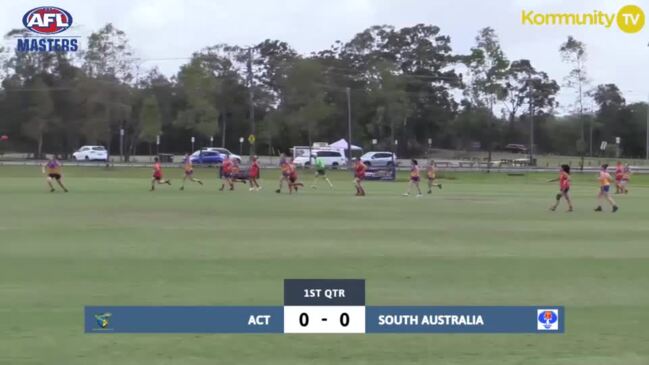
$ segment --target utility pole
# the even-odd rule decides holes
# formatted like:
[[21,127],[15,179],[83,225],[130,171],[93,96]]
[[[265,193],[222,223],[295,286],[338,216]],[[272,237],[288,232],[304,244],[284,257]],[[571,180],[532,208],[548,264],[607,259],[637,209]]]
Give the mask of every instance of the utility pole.
[[125,161],[124,150],[124,139],[125,131],[123,125],[121,129],[120,127],[120,161],[123,162]]
[[347,116],[348,118],[348,152],[349,160],[348,162],[351,167],[352,153],[352,129],[351,122],[352,124],[351,117],[351,92],[350,87],[346,87],[347,104],[348,110]]
[[529,112],[530,116],[530,146],[529,151],[530,167],[533,163],[534,153],[534,103],[533,98],[530,98],[530,108]]
[[221,147],[225,148],[226,143],[226,139],[227,121],[227,112],[222,114],[222,128],[221,143]]
[[[249,46],[248,51],[247,74],[249,90],[249,106],[250,130],[252,135],[256,134],[255,118],[254,103],[253,80],[252,64],[253,56],[253,48]],[[253,156],[255,153],[255,141],[252,142],[254,143],[250,143],[250,156]]]
[[[593,155],[593,119],[591,116],[589,119],[589,153],[592,158]],[[579,117],[583,118],[583,114]]]
[[[529,164],[531,167],[533,163],[534,153],[534,93],[533,84],[530,77],[528,80],[529,84],[529,106],[530,128],[530,137],[529,158]],[[583,128],[582,131],[583,133]]]
[[649,100],[648,98],[647,110],[647,114],[646,131],[646,159],[649,160]]

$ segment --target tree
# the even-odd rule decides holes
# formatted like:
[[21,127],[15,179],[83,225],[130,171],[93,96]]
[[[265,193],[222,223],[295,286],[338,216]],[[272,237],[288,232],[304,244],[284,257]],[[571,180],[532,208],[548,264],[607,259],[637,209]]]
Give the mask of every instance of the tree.
[[505,107],[508,113],[508,119],[511,126],[519,114],[523,105],[533,103],[534,110],[549,112],[556,106],[556,101],[555,97],[559,89],[559,85],[544,72],[539,72],[531,65],[530,61],[525,59],[512,62],[507,72],[505,85],[507,92]]
[[151,144],[156,141],[161,132],[161,116],[158,102],[155,96],[151,95],[144,99],[142,107],[140,111],[139,119],[141,127],[139,138],[143,141]]
[[[399,75],[393,64],[389,62],[382,62],[375,65],[376,75],[371,80],[368,86],[368,100],[369,104],[374,106],[375,112],[371,122],[367,126],[367,131],[369,135],[380,141],[383,148],[389,148],[407,125],[407,121],[411,111],[411,107],[409,101],[409,96],[405,89],[407,82],[403,76]],[[388,143],[385,143],[385,135],[389,135]]]
[[135,69],[135,59],[127,37],[124,31],[115,28],[110,22],[96,32],[93,32],[88,38],[86,50],[82,54],[84,62],[83,67],[89,77],[95,77],[99,78],[104,77],[114,78],[122,82],[128,83],[133,80]]
[[[250,108],[249,94],[250,90],[246,82],[243,69],[239,61],[244,51],[235,47],[224,45],[216,45],[194,55],[203,69],[215,79],[214,94],[215,106],[219,113],[219,119],[221,123],[221,144],[224,148],[228,143],[228,131],[233,131],[230,142],[235,143],[234,139],[249,132],[243,123],[233,123],[237,121],[243,121],[248,115]],[[255,88],[255,105],[260,106],[264,104],[262,96],[266,94]]]
[[[367,89],[377,78],[377,65],[389,63],[403,81],[401,88],[408,96],[409,113],[404,122],[407,126],[400,137],[405,143],[399,143],[399,149],[415,151],[426,145],[426,138],[432,138],[435,143],[442,146],[450,144],[452,137],[447,128],[457,111],[458,106],[453,95],[453,89],[463,88],[462,78],[456,72],[453,66],[459,59],[451,52],[450,37],[440,34],[440,28],[432,25],[418,24],[412,27],[397,29],[391,26],[374,26],[356,35],[351,41],[334,49],[346,65],[346,69],[339,71],[352,74],[351,79],[358,80],[362,87]],[[361,108],[370,106],[371,112],[361,110],[361,115],[376,115],[377,108],[361,102]],[[367,119],[359,121],[367,123]]]
[[601,110],[599,111],[610,108],[618,109],[624,106],[625,100],[622,94],[617,85],[613,84],[599,84],[595,89],[591,91],[590,96],[592,96],[595,101]]
[[647,108],[645,103],[638,103],[627,105],[621,91],[615,84],[603,84],[598,86],[590,93],[597,104],[598,108],[595,118],[596,126],[594,133],[596,138],[605,141],[613,142],[616,137],[620,137],[622,141],[622,153],[627,156],[639,157],[644,155],[645,151],[646,121],[646,112]]
[[[576,105],[579,116],[583,117],[585,90],[589,82],[586,70],[587,53],[585,44],[577,40],[571,36],[568,36],[567,40],[560,46],[559,51],[563,61],[570,64],[572,68],[569,73],[565,78],[565,86],[574,89],[577,95]],[[592,157],[593,149],[593,126],[590,122],[589,143],[589,153]],[[582,120],[581,140],[585,142],[585,134]]]
[[[556,99],[556,95],[559,90],[559,85],[544,72],[538,71],[531,65],[530,60],[514,60],[510,65],[507,74],[505,85],[507,93],[504,112],[508,115],[509,127],[504,135],[509,144],[511,141],[520,140],[526,133],[522,130],[529,130],[526,128],[521,128],[521,130],[517,130],[515,122],[519,116],[526,109],[528,112],[528,120],[530,124],[535,120],[547,114],[551,113],[557,104]],[[530,151],[533,151],[533,146],[530,146]],[[538,124],[534,129],[535,132],[538,128]]]
[[479,106],[486,105],[493,113],[493,107],[496,102],[504,99],[507,93],[504,83],[509,62],[502,51],[498,38],[494,30],[490,26],[480,30],[476,39],[476,46],[471,49],[471,54],[464,57],[465,63],[469,69],[470,81],[468,86],[464,92],[465,96],[469,97],[474,105]]
[[178,82],[180,87],[184,94],[186,108],[180,110],[175,121],[175,125],[187,130],[197,133],[201,136],[209,138],[215,135],[218,130],[219,113],[214,104],[217,86],[217,82],[214,76],[201,63],[199,59],[195,58],[189,64],[182,67],[178,77]]
[[32,88],[29,92],[26,115],[26,122],[22,126],[23,134],[36,142],[36,157],[41,158],[43,154],[43,142],[45,133],[55,124],[55,118],[53,114],[54,108],[48,87],[40,78],[36,78],[28,85]]
[[[82,92],[83,100],[80,107],[85,114],[84,123],[80,129],[87,143],[105,142],[110,147],[114,136],[122,129],[129,132],[139,130],[137,124],[139,120],[133,111],[133,107],[137,102],[136,94],[133,89],[132,84],[136,67],[136,62],[126,34],[109,23],[89,36],[86,49],[81,55],[83,59],[82,69],[86,75],[79,80],[77,89]],[[126,134],[125,138],[137,138]]]
[[281,91],[282,99],[280,108],[290,124],[294,127],[291,129],[304,135],[308,141],[309,145],[312,145],[314,136],[317,136],[320,123],[327,119],[332,110],[330,104],[325,100],[326,95],[323,89],[323,85],[324,79],[321,65],[317,59],[297,59],[292,62],[291,68],[288,71],[286,77],[281,83]]
[[485,106],[481,107],[476,107],[469,105],[463,109],[453,121],[452,128],[456,138],[462,148],[470,148],[472,142],[479,142],[481,147],[491,151],[493,145],[498,138],[500,130],[499,125],[495,123],[493,116],[489,108]]

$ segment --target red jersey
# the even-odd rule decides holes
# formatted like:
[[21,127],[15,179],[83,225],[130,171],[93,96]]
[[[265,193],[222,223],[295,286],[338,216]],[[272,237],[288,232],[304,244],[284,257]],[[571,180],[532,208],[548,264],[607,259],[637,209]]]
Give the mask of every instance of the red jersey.
[[355,176],[361,178],[365,176],[366,165],[361,162],[359,163],[357,163],[355,167]]
[[570,176],[565,171],[561,171],[560,173],[559,180],[560,188],[562,191],[570,188]]
[[224,174],[228,174],[232,172],[233,166],[233,165],[232,161],[228,159],[224,161],[222,166],[223,172]]
[[624,176],[624,170],[622,165],[618,165],[616,166],[615,175],[615,179],[618,181],[622,180]]
[[260,167],[258,161],[254,161],[251,166],[249,172],[249,176],[252,177],[257,178],[259,177]]
[[162,176],[162,172],[161,165],[159,162],[156,162],[153,166],[154,173],[153,176],[156,177],[160,177]]
[[412,165],[410,171],[410,177],[413,178],[419,178],[420,174],[420,170],[418,166],[416,165]]
[[295,179],[297,179],[297,172],[296,168],[294,164],[290,163],[291,164],[287,164],[288,166],[289,177]]

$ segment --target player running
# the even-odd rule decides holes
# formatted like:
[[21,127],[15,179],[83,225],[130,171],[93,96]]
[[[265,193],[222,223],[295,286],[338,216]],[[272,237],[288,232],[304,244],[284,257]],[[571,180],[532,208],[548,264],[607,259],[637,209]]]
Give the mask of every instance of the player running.
[[611,181],[611,176],[608,172],[608,164],[604,164],[601,168],[598,179],[600,183],[600,191],[598,195],[598,200],[600,203],[595,210],[597,213],[602,211],[601,201],[606,200],[612,207],[612,212],[615,213],[618,209],[618,207],[614,200],[610,197],[609,193]]
[[319,177],[322,177],[327,182],[331,189],[332,187],[333,189],[333,185],[326,175],[326,167],[325,162],[322,158],[318,157],[316,157],[315,162],[316,171],[313,183],[311,186],[314,190],[315,189],[317,188],[317,184]]
[[359,158],[354,158],[354,166],[353,164],[354,172],[354,182],[356,189],[356,196],[365,196],[366,194],[364,189],[362,185],[362,181],[364,180],[367,167]]
[[432,187],[435,186],[439,188],[440,189],[442,189],[442,184],[440,183],[436,183],[436,175],[437,171],[435,163],[434,159],[433,161],[432,159],[427,167],[428,190],[427,194],[432,194]]
[[260,165],[258,161],[258,157],[256,155],[252,157],[252,161],[251,166],[249,170],[249,182],[250,186],[249,190],[252,191],[261,191],[262,189],[257,180],[260,176]]
[[63,177],[62,172],[62,165],[54,154],[42,167],[42,172],[46,175],[46,179],[47,183],[50,188],[50,192],[56,192],[52,181],[56,180],[57,184],[62,188],[64,192],[68,192],[67,188],[63,185],[62,180]]
[[187,152],[184,157],[183,162],[184,175],[180,189],[182,192],[184,189],[185,181],[188,179],[193,182],[196,182],[203,186],[203,182],[199,179],[193,177],[193,164],[192,164],[190,155]]
[[280,156],[280,159],[279,164],[281,171],[281,175],[279,181],[279,186],[277,190],[276,189],[276,193],[281,193],[282,187],[284,182],[286,182],[290,189],[289,175],[290,173],[290,167],[288,162],[284,153],[283,152]]
[[407,192],[404,193],[403,196],[409,196],[410,192],[411,191],[413,186],[416,187],[418,194],[417,192],[417,197],[421,197],[422,195],[419,185],[420,179],[420,170],[418,165],[418,161],[414,159],[411,160],[410,176],[410,180]]
[[233,172],[235,168],[233,162],[227,154],[224,158],[221,168],[221,175],[222,185],[218,191],[224,191],[226,183],[230,186],[229,190],[232,191],[234,190],[234,185],[232,180]]
[[153,174],[151,182],[151,187],[150,191],[154,191],[155,189],[155,185],[158,184],[164,184],[171,185],[171,184],[170,180],[164,180],[163,177],[162,168],[158,157],[155,157],[154,160],[153,170]]
[[292,158],[291,160],[288,164],[288,170],[289,174],[288,178],[289,184],[289,193],[290,195],[293,191],[297,192],[298,191],[298,187],[304,187],[304,184],[300,182],[297,182],[298,178],[297,170],[295,164],[294,165]]
[[615,174],[616,190],[615,194],[619,194],[622,193],[622,181],[624,173],[624,167],[621,161],[617,161],[616,165]]
[[627,187],[630,180],[630,177],[632,173],[631,170],[630,166],[628,163],[624,165],[623,171],[623,175],[621,181],[621,185],[622,193],[627,194],[628,194],[628,189]]
[[573,212],[573,207],[569,193],[571,183],[570,172],[570,166],[565,164],[561,165],[561,169],[558,178],[552,179],[547,182],[554,182],[559,181],[560,192],[556,196],[556,201],[554,205],[550,209],[551,211],[555,211],[559,204],[562,197],[563,197],[568,205],[568,209],[567,212]]

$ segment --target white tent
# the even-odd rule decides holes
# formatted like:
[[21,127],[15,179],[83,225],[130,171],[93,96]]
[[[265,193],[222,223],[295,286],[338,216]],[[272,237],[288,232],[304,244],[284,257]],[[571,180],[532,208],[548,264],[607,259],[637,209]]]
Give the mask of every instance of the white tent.
[[[348,148],[348,143],[344,138],[330,144],[329,147],[335,148],[336,149],[340,149],[347,150]],[[351,149],[354,151],[358,151],[362,150],[362,148],[358,146],[352,145],[351,144]]]

